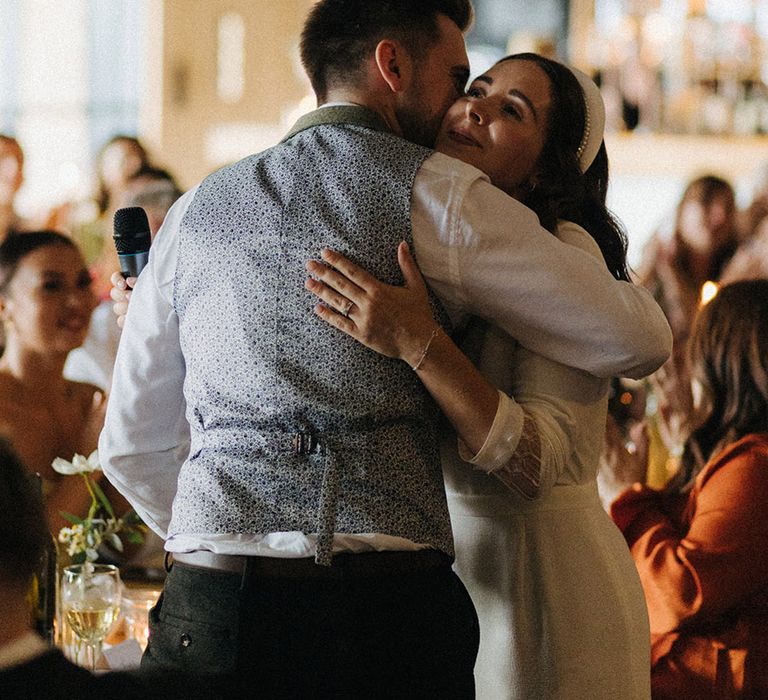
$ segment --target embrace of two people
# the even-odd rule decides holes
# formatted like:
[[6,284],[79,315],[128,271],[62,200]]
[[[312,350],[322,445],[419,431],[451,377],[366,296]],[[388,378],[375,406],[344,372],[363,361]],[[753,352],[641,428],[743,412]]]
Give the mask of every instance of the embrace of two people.
[[212,174],[173,205],[154,243],[149,264],[136,283],[121,340],[100,451],[105,474],[163,539],[174,560],[161,599],[150,615],[151,637],[143,667],[232,674],[263,697],[545,697],[648,698],[648,627],[642,591],[623,538],[600,507],[595,481],[605,422],[607,383],[613,375],[643,376],[659,367],[671,349],[669,326],[651,296],[627,281],[624,234],[605,208],[608,163],[602,137],[604,114],[598,88],[579,72],[534,54],[511,55],[474,80],[465,94],[469,68],[463,36],[473,17],[470,0],[319,0],[305,23],[300,51],[320,107],[299,121],[280,144]]

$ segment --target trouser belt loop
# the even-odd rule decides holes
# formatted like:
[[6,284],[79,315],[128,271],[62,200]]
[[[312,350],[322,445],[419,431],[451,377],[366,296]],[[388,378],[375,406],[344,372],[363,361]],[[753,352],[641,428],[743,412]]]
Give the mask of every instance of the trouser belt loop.
[[323,566],[331,566],[332,558],[333,537],[335,531],[337,506],[340,483],[339,465],[334,450],[327,447],[321,453],[325,461],[325,465],[321,490],[317,524],[318,538],[315,560],[316,564]]
[[243,568],[241,578],[240,589],[240,593],[244,592],[246,588],[246,584],[249,578],[252,568],[252,559],[246,556]]

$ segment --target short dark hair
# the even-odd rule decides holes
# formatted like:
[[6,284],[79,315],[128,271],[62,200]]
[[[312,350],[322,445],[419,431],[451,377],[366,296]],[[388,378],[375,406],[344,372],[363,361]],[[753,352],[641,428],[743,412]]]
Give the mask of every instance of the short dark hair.
[[51,245],[62,245],[77,249],[75,243],[65,235],[55,231],[44,230],[28,232],[15,232],[8,236],[0,246],[0,293],[4,292],[12,279],[21,260],[29,254],[40,248]]
[[373,52],[378,42],[385,38],[397,39],[417,58],[439,40],[438,15],[444,15],[464,32],[472,22],[473,12],[470,0],[319,0],[310,12],[303,29],[301,40],[301,60],[319,101],[325,101],[329,87],[339,84],[354,84],[359,80],[364,59]]
[[0,436],[0,578],[5,586],[8,583],[19,587],[26,586],[37,568],[49,535],[42,497],[33,481],[5,439]]

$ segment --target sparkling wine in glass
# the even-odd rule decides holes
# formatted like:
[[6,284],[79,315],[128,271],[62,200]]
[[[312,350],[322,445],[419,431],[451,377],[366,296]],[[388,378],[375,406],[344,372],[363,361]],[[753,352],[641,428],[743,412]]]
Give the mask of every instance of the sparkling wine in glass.
[[89,652],[89,665],[93,672],[103,641],[120,613],[121,586],[118,569],[114,565],[86,564],[71,566],[64,568],[60,594],[64,618],[80,642],[85,644]]

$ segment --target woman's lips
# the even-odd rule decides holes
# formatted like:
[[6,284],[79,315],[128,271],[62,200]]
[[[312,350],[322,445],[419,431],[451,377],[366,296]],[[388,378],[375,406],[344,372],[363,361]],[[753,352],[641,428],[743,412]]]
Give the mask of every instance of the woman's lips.
[[81,318],[69,318],[61,321],[60,326],[70,331],[79,332],[85,329],[88,325],[88,320]]
[[466,145],[479,148],[480,146],[479,142],[475,139],[465,130],[458,128],[454,128],[448,131],[449,138],[455,142]]

